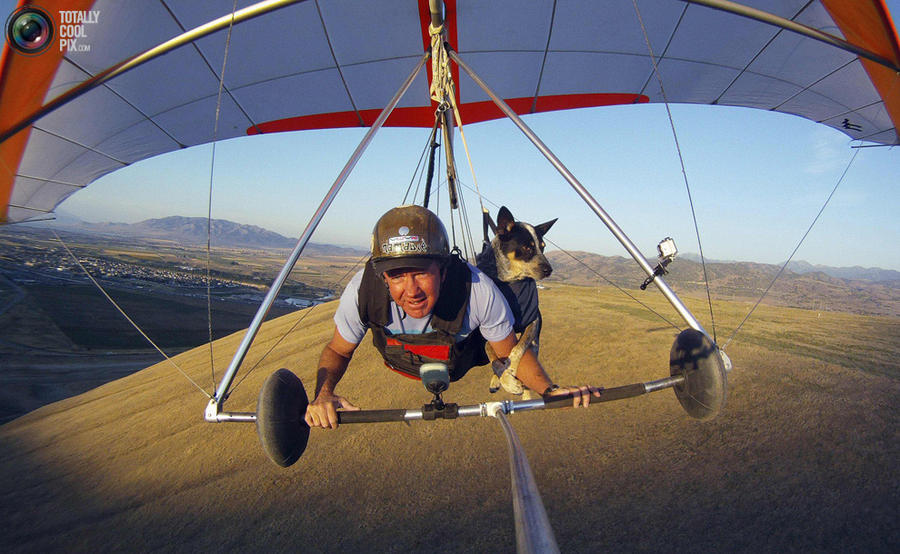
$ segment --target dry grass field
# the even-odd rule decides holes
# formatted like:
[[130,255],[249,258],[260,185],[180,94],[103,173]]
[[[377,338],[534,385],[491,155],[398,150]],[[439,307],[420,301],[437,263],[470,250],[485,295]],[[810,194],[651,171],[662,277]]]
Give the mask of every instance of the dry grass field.
[[[514,552],[515,545],[506,444],[499,423],[486,419],[343,426],[335,431],[313,431],[305,455],[291,469],[278,468],[263,455],[251,424],[209,424],[201,420],[206,398],[165,362],[74,397],[44,407],[0,427],[0,495],[5,511],[0,528],[2,552],[211,551],[254,552]],[[728,401],[721,416],[707,423],[688,419],[670,390],[584,409],[513,414],[510,418],[526,450],[563,552],[791,552],[896,552],[900,547],[900,479],[895,471],[900,454],[900,320],[762,306],[727,349],[735,367],[729,378]],[[555,285],[542,292],[542,360],[557,382],[613,386],[665,377],[675,329],[613,290]],[[243,380],[226,405],[232,411],[254,411],[256,394],[266,376],[281,366],[294,370],[311,393],[319,350],[331,335],[332,303],[267,322],[246,361]],[[364,408],[412,408],[429,400],[419,384],[386,371],[366,339],[338,390]],[[488,369],[475,369],[445,394],[445,400],[468,404],[487,400]],[[205,387],[211,388],[207,346],[179,354],[174,360]],[[722,344],[751,306],[722,302],[716,305],[717,333]],[[242,335],[217,340],[213,352],[218,376],[227,365]],[[647,303],[675,322],[671,310],[655,298]],[[688,302],[699,318],[709,320],[700,300]],[[277,342],[300,318],[304,318],[283,342]]]

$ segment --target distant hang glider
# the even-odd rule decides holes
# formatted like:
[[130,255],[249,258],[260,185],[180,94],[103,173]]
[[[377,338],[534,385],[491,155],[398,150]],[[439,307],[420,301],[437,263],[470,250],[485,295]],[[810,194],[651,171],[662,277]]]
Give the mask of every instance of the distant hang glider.
[[[106,174],[137,161],[177,149],[238,136],[294,130],[369,126],[428,46],[429,0],[374,0],[351,2],[332,0],[238,2],[239,22],[233,27],[224,79],[224,93],[215,134],[216,102],[233,0],[128,2],[113,0],[41,0],[38,4],[55,32],[42,52],[25,56],[6,42],[0,62],[0,222],[12,223],[45,218],[68,196]],[[858,55],[761,20],[725,11],[743,8],[726,1],[637,0],[641,22],[631,0],[553,0],[472,2],[446,0],[447,42],[520,114],[614,104],[662,102],[744,106],[799,115],[840,130],[854,139],[898,145],[897,123],[900,119],[900,50],[896,32],[883,0],[797,0],[747,2],[748,7],[768,10],[770,17],[853,45],[866,55]],[[435,117],[425,71],[385,124],[389,126],[432,126]],[[501,113],[467,75],[453,71],[465,124],[501,117]],[[75,89],[84,93],[44,115],[40,109]],[[654,76],[650,53],[642,28],[646,30],[665,88],[665,100]],[[171,40],[175,48],[154,58],[150,55],[121,63]],[[224,16],[213,33],[188,32]],[[32,2],[21,2],[18,10],[29,9]]]

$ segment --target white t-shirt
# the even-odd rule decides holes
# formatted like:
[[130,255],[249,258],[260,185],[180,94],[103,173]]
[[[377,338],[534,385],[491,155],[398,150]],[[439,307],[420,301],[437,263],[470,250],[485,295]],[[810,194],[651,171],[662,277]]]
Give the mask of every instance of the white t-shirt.
[[[467,262],[472,275],[469,301],[462,327],[456,338],[457,342],[463,340],[475,329],[479,329],[483,337],[490,342],[500,341],[512,333],[512,313],[505,299],[491,279],[475,267]],[[343,292],[334,319],[338,331],[343,338],[352,344],[360,344],[369,326],[363,324],[359,316],[359,291],[364,269],[356,273]],[[434,331],[430,325],[431,315],[421,318],[415,318],[408,315],[391,300],[389,312],[391,317],[385,329],[387,334],[420,334]]]

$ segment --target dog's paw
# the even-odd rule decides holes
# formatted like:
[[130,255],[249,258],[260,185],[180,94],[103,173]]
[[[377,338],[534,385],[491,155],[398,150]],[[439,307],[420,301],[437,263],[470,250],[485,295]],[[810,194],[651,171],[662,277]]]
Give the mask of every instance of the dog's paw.
[[525,388],[522,384],[511,371],[505,371],[499,380],[501,385],[506,392],[515,395],[520,395],[524,393]]

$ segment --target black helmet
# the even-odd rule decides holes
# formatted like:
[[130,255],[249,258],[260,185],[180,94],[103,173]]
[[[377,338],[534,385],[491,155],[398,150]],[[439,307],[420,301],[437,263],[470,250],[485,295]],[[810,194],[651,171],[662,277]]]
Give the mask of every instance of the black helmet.
[[375,225],[372,236],[372,259],[373,267],[379,275],[393,269],[408,267],[413,268],[428,268],[435,259],[442,264],[446,261],[450,252],[446,230],[438,217],[426,208],[415,205],[407,205],[391,209],[382,216]]

